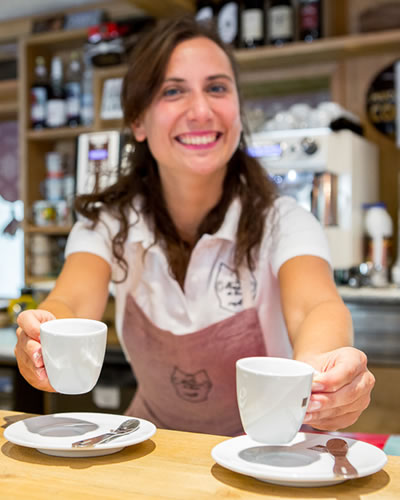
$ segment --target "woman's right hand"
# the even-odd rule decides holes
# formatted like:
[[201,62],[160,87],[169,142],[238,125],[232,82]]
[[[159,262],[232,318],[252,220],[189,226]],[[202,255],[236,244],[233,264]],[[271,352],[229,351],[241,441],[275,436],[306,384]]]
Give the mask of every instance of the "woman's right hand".
[[46,310],[37,309],[35,310],[26,310],[19,314],[17,319],[18,327],[16,332],[17,336],[17,343],[14,351],[17,360],[19,371],[29,384],[38,389],[44,391],[55,392],[49,382],[45,368],[42,356],[40,340],[40,324],[50,320],[56,319],[54,315]]

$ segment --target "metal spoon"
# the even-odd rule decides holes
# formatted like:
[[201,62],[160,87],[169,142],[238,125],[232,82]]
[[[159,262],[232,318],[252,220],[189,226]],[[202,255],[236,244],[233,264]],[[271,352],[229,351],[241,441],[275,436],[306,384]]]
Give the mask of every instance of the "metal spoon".
[[132,418],[127,420],[123,422],[115,429],[101,435],[86,439],[77,441],[72,443],[72,447],[79,448],[85,447],[85,448],[93,446],[97,444],[103,444],[108,442],[113,439],[130,433],[138,429],[141,422],[137,419]]
[[326,443],[327,451],[333,456],[335,460],[333,472],[338,475],[348,476],[349,475],[353,476],[357,476],[357,471],[349,461],[346,456],[348,451],[348,443],[344,440],[340,438],[329,439]]

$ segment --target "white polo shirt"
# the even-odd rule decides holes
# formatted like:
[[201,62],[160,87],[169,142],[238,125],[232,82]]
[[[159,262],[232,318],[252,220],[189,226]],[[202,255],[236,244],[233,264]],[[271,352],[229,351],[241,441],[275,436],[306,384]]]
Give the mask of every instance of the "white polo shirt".
[[[122,344],[122,325],[126,296],[134,288],[134,298],[144,313],[157,327],[179,335],[190,334],[227,318],[243,309],[241,284],[233,265],[236,232],[242,206],[238,199],[233,201],[219,230],[213,235],[205,234],[197,243],[191,255],[183,290],[170,275],[166,258],[159,244],[152,246],[153,235],[145,220],[132,212],[130,221],[136,223],[130,228],[124,250],[124,254],[129,266],[128,277],[123,283],[115,285],[116,311],[116,330]],[[330,262],[330,255],[327,240],[321,226],[314,216],[299,206],[293,198],[281,197],[276,200],[266,220],[266,228],[255,269],[251,274],[250,282],[254,306],[257,310],[266,345],[268,355],[290,357],[292,352],[282,312],[277,275],[280,267],[286,261],[298,255],[311,255],[320,257]],[[90,222],[81,219],[76,222],[69,236],[66,248],[66,256],[76,252],[89,252],[100,256],[111,265],[113,279],[120,279],[121,272],[112,255],[111,240],[118,230],[118,221],[105,212],[94,230],[90,229]],[[143,266],[136,264],[144,249],[148,249]],[[136,276],[138,268],[142,276]]]

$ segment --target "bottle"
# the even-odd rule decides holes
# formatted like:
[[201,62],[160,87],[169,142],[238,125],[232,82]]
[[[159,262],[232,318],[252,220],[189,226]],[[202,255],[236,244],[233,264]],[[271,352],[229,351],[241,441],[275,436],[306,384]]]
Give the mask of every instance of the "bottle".
[[217,14],[217,27],[219,36],[224,43],[237,47],[239,44],[239,1],[224,0],[219,4],[219,8]]
[[84,70],[82,75],[81,94],[81,103],[80,118],[81,124],[85,126],[89,126],[93,123],[94,113],[93,85],[93,70],[89,55],[87,52],[84,56]]
[[67,124],[72,127],[76,126],[80,124],[80,114],[81,92],[81,66],[78,52],[71,52],[70,59],[66,74],[65,92],[66,96],[66,106]]
[[260,46],[264,44],[264,16],[265,18],[264,4],[264,0],[244,0],[241,15],[241,46],[245,48],[252,48]]
[[35,60],[35,68],[34,72],[35,76],[33,85],[31,87],[31,126],[35,129],[41,129],[46,127],[46,121],[47,105],[49,90],[47,70],[44,57],[38,56]]
[[322,37],[322,11],[321,0],[299,0],[298,11],[299,39],[305,41],[309,42]]
[[197,21],[204,22],[213,22],[215,14],[215,2],[212,0],[198,0],[196,3],[196,12],[195,17]]
[[66,126],[66,103],[63,82],[63,70],[62,61],[59,56],[54,56],[51,61],[50,90],[47,108],[46,125],[52,128]]
[[384,203],[381,202],[363,206],[367,209],[365,217],[365,229],[367,237],[367,251],[366,260],[372,263],[372,271],[370,277],[372,286],[379,287],[387,286],[388,282],[388,269],[391,263],[391,250],[392,242],[391,238],[393,233],[393,225],[391,217],[387,211]]
[[291,0],[271,0],[268,11],[268,24],[267,28],[268,38],[268,43],[274,45],[281,45],[285,43],[292,42],[294,39],[294,9]]

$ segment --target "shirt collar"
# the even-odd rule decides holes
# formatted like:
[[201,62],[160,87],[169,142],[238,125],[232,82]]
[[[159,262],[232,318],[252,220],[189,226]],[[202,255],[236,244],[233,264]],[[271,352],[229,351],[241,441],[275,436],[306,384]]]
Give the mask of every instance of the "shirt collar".
[[[212,239],[222,239],[234,242],[236,238],[237,228],[238,227],[241,210],[241,205],[240,201],[237,197],[231,203],[227,211],[222,224],[218,230],[213,235],[203,235],[203,238]],[[140,207],[135,203],[135,207],[138,211],[139,215],[133,210],[132,210],[129,221],[131,226],[128,237],[128,242],[135,243],[142,243],[143,248],[147,249],[154,244],[154,235],[146,220],[140,213]]]

